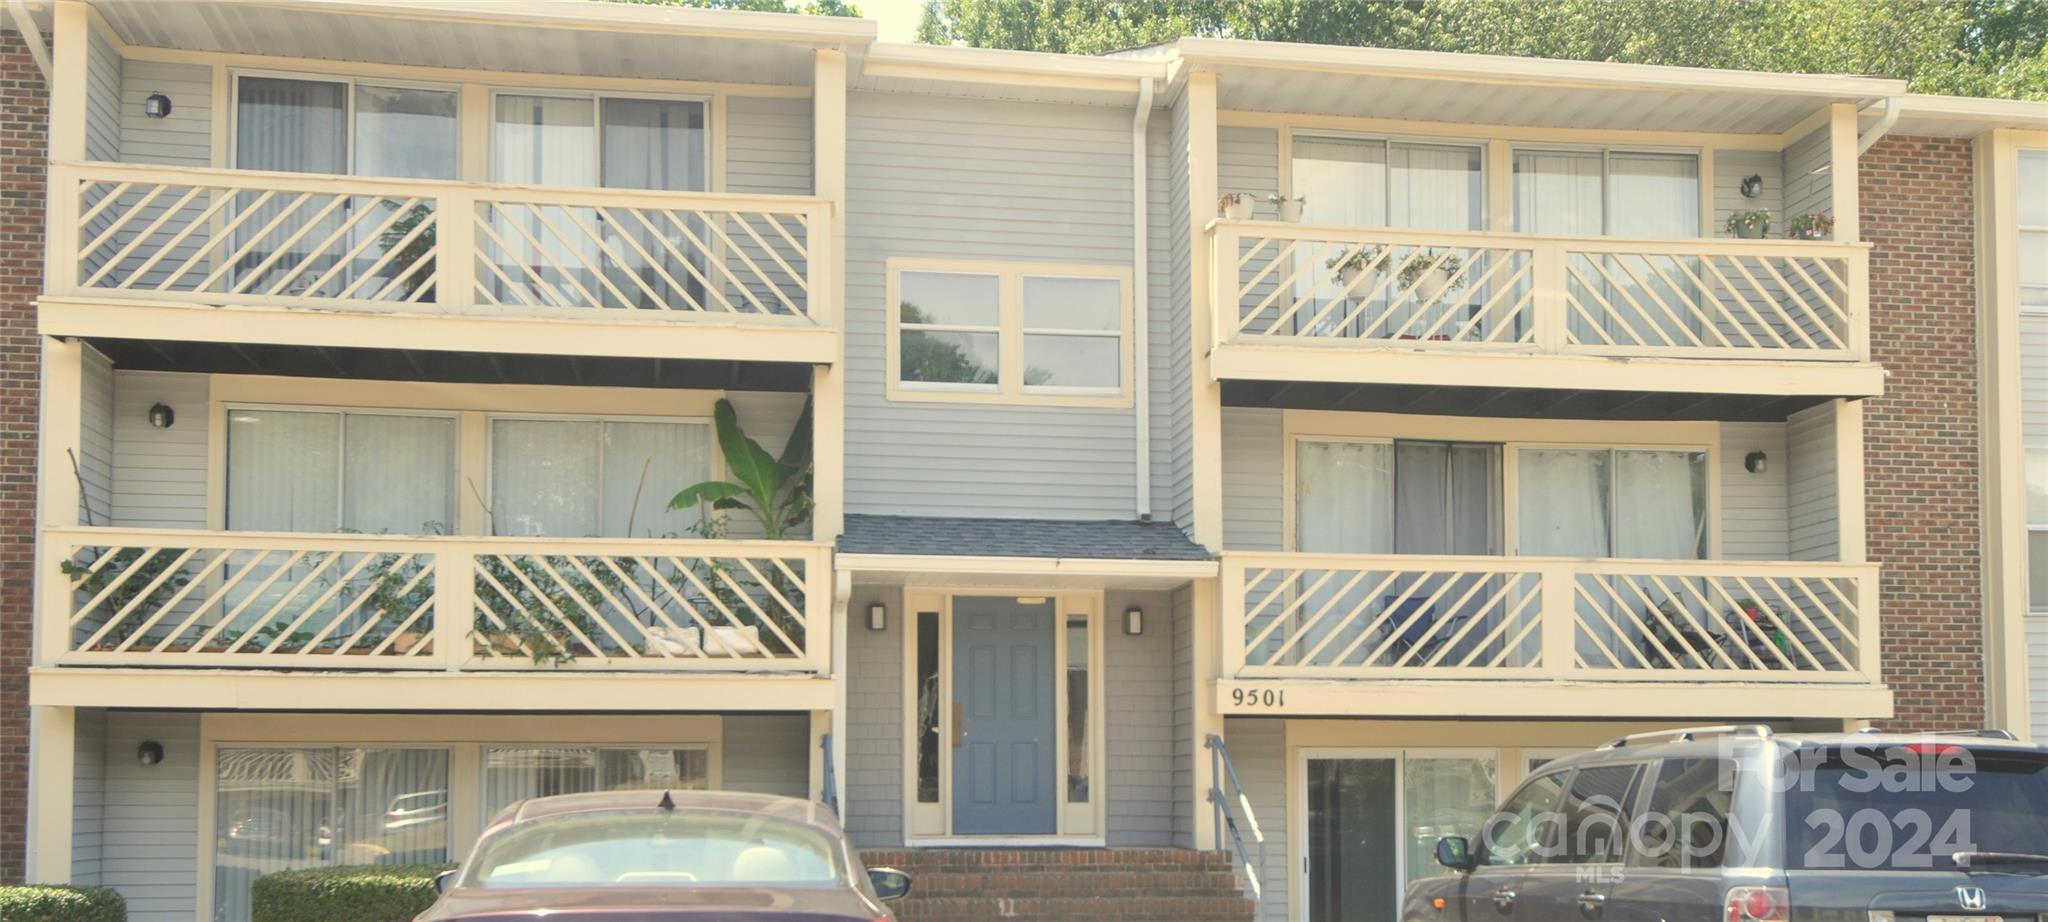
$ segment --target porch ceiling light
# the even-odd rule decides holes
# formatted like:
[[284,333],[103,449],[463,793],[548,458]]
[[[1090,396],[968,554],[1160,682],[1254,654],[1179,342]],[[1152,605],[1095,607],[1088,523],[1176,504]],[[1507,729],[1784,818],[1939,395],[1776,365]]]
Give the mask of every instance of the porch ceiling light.
[[1767,471],[1768,459],[1765,452],[1759,450],[1748,453],[1744,460],[1744,466],[1747,471],[1753,474],[1761,474]]
[[1128,635],[1136,636],[1143,634],[1143,613],[1142,609],[1134,607],[1127,610],[1124,614],[1124,632]]
[[173,427],[175,420],[175,412],[171,407],[163,403],[159,402],[151,406],[148,411],[147,417],[152,427],[159,429],[167,429]]
[[872,603],[868,609],[868,628],[872,631],[885,631],[887,626],[886,617],[886,606],[881,603]]
[[148,767],[158,765],[164,758],[164,746],[157,740],[146,740],[139,745],[137,751],[137,759],[140,766]]

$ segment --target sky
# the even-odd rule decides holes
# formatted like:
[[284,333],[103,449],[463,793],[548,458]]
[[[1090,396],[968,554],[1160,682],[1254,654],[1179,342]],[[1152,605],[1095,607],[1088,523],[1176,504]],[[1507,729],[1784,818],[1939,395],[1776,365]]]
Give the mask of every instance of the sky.
[[865,18],[877,20],[879,29],[879,40],[886,41],[908,42],[914,41],[917,27],[925,0],[853,0],[854,4],[861,10]]

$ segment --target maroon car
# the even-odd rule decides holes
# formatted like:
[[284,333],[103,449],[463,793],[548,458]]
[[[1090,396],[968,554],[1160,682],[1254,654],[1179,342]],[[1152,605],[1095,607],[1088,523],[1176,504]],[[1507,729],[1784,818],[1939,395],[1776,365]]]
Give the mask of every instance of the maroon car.
[[888,922],[895,917],[883,904],[909,892],[909,877],[890,869],[865,870],[832,816],[822,805],[788,797],[705,791],[631,791],[537,798],[508,807],[494,818],[461,868],[438,877],[439,900],[414,922],[513,922],[545,919],[551,922]]

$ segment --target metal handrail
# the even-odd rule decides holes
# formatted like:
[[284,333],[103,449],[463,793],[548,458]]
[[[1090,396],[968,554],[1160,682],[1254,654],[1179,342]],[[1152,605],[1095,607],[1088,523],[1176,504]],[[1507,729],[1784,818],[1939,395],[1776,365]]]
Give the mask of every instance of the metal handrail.
[[[1257,903],[1262,897],[1263,888],[1259,876],[1259,869],[1265,866],[1265,837],[1259,825],[1245,788],[1238,776],[1223,739],[1217,733],[1206,736],[1205,745],[1212,753],[1212,784],[1207,797],[1214,807],[1214,819],[1218,840],[1227,831],[1236,856],[1244,872],[1252,900]],[[1233,799],[1226,796],[1221,784],[1226,777],[1235,796],[1234,803],[1242,815],[1243,824],[1258,847],[1257,863],[1253,862],[1240,830],[1238,818],[1232,814]]]

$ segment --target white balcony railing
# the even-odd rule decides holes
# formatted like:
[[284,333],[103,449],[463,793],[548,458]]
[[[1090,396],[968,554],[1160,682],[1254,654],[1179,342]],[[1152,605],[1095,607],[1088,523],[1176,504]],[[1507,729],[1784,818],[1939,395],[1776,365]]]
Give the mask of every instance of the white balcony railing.
[[350,670],[462,670],[567,669],[829,673],[831,581],[828,546],[796,542],[395,537],[69,528],[46,530],[41,652],[47,665]]
[[1860,361],[1868,358],[1867,247],[1825,242],[1715,239],[1645,240],[1310,226],[1263,221],[1215,221],[1211,227],[1217,345],[1326,345],[1658,357]]
[[813,197],[554,188],[102,163],[53,165],[52,248],[61,255],[46,286],[52,294],[168,298],[226,304],[277,304],[326,308],[619,317],[832,326],[834,295],[817,270],[829,264],[831,202]]
[[1222,564],[1224,677],[1229,678],[1482,679],[1876,683],[1878,674],[1877,566],[1864,564],[1468,557],[1225,553]]

